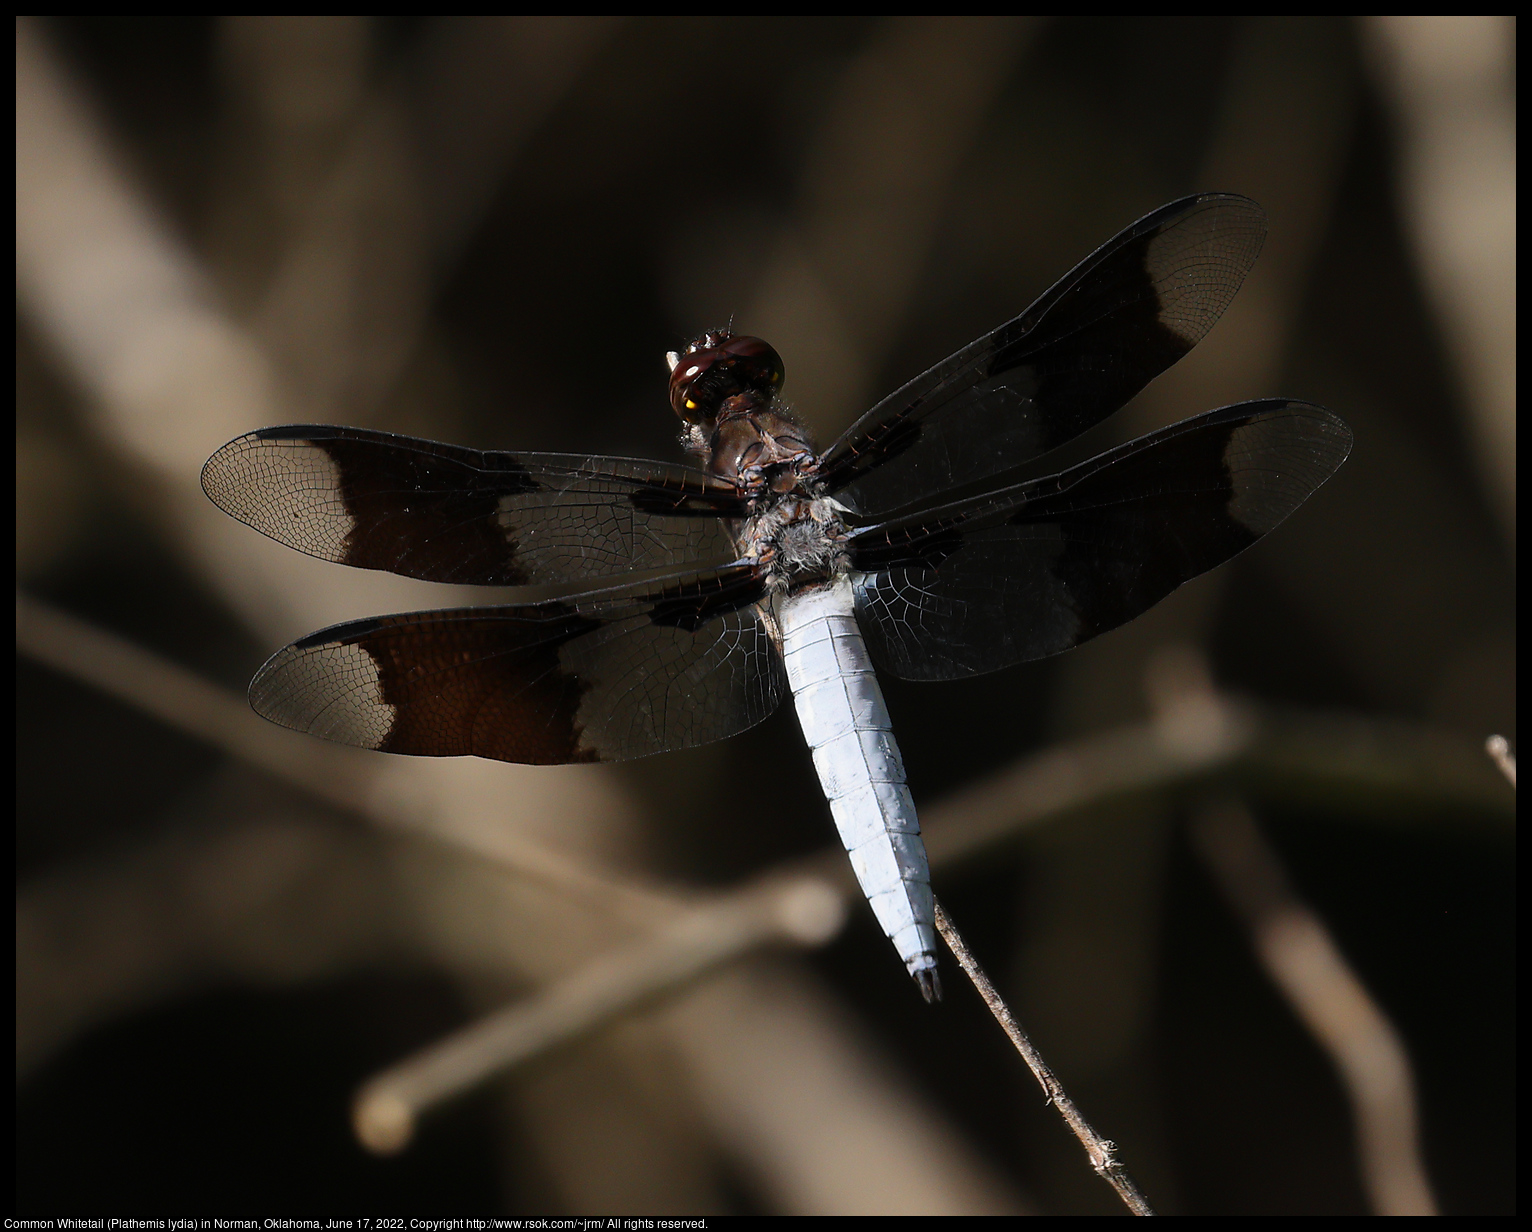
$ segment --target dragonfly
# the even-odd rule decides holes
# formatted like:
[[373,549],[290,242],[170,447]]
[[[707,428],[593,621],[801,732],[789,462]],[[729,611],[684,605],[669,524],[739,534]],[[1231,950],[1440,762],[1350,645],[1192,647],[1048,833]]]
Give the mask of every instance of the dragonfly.
[[784,361],[765,340],[716,328],[669,355],[669,398],[694,465],[572,454],[484,451],[353,427],[304,425],[258,429],[218,449],[202,472],[204,492],[227,513],[286,546],[328,561],[442,583],[555,588],[525,602],[386,615],[331,626],[279,650],[254,676],[249,699],[265,719],[320,738],[397,754],[482,757],[535,765],[621,761],[722,740],[762,722],[790,693],[832,817],[872,911],[928,1003],[941,997],[929,863],[878,672],[913,681],[952,680],[1058,654],[1134,619],[1182,584],[1232,558],[1281,524],[1342,465],[1353,439],[1341,418],[1311,402],[1271,397],[1210,410],[1046,476],[1036,461],[1104,421],[1202,339],[1225,311],[1257,257],[1268,227],[1262,208],[1244,196],[1206,192],[1155,209],[1099,248],[1026,309],[876,403],[823,452],[784,400]]

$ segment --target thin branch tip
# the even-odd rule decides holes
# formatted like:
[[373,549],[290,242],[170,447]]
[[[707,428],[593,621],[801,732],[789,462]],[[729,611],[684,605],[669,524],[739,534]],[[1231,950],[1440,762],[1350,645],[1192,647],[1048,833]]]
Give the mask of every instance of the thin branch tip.
[[1110,1184],[1133,1214],[1143,1216],[1155,1213],[1115,1156],[1116,1144],[1098,1135],[1072,1102],[1056,1076],[1027,1036],[997,990],[974,958],[941,903],[934,903],[937,929],[962,968],[1043,1089],[1046,1103],[1056,1107],[1084,1148],[1093,1170]]

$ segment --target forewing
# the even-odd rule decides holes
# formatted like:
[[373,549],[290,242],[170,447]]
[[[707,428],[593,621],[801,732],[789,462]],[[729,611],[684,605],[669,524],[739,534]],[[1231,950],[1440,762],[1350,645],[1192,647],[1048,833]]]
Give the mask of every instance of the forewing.
[[356,428],[305,425],[264,429],[239,438],[219,449],[203,468],[202,483],[207,495],[226,512],[275,540],[320,559],[438,582],[508,586],[555,583],[617,575],[629,571],[733,560],[738,554],[719,518],[744,516],[734,488],[691,469],[644,461],[571,455],[488,452]]
[[1021,314],[916,378],[868,412],[825,453],[820,469],[828,489],[863,514],[878,515],[915,503],[946,488],[971,483],[1032,460],[1101,422],[1195,345],[1211,329],[1231,301],[1259,253],[1266,231],[1266,216],[1255,202],[1231,194],[1203,194],[1166,205],[1135,223],[1092,254]]
[[955,679],[1058,653],[1131,620],[1183,583],[1233,557],[1283,521],[1335,472],[1349,453],[1352,435],[1341,419],[1313,404],[1273,399],[1225,407],[1145,436],[1060,474],[855,532],[848,547],[853,567],[863,573],[857,584],[858,617],[879,666],[907,680]]
[[432,756],[472,755],[527,764],[616,761],[707,743],[747,729],[774,711],[786,686],[781,660],[755,604],[766,595],[760,572],[754,565],[738,565],[643,586],[631,586],[531,604],[410,613],[352,622],[320,631],[278,652],[258,673],[249,691],[255,711],[278,724],[330,740],[388,752]]

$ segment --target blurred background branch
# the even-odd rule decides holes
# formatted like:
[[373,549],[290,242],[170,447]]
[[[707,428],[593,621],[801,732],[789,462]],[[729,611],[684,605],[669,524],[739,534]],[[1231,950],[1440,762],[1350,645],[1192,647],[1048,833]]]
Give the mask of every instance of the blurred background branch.
[[1381,16],[1364,19],[1365,47],[1374,77],[1391,108],[1405,218],[1425,283],[1455,363],[1471,425],[1476,460],[1508,541],[1514,549],[1516,500],[1515,87],[1515,17],[1490,15],[1459,18],[1448,16]]
[[1227,800],[1209,805],[1193,822],[1193,839],[1230,905],[1244,918],[1266,969],[1339,1070],[1351,1100],[1363,1178],[1374,1213],[1381,1215],[1433,1215],[1438,1213],[1420,1155],[1414,1081],[1405,1049],[1395,1030],[1347,964],[1321,921],[1293,894],[1276,853],[1267,845],[1246,808]]
[[[323,418],[478,444],[674,457],[660,356],[690,334],[732,317],[783,351],[790,399],[825,439],[883,393],[1008,316],[1119,226],[1170,198],[1211,187],[1254,195],[1273,218],[1267,251],[1223,324],[1103,432],[1123,437],[1223,402],[1281,392],[1330,404],[1354,426],[1359,446],[1341,476],[1278,535],[1131,625],[1060,660],[940,688],[887,685],[946,903],[1093,1121],[1131,1147],[1135,1176],[1164,1211],[1360,1212],[1382,1192],[1353,1169],[1348,1093],[1242,947],[1175,824],[1215,791],[1243,801],[1414,1061],[1429,1185],[1448,1214],[1510,1210],[1507,1124],[1510,791],[1478,750],[1490,730],[1514,738],[1514,42],[1507,18],[590,19],[26,18],[17,22],[18,584],[53,607],[19,602],[18,1171],[22,1202],[43,1205],[90,1179],[114,1197],[229,1192],[231,1159],[272,1178],[272,1199],[378,1193],[429,1206],[445,1193],[513,1211],[1090,1212],[1112,1207],[1014,1068],[986,1017],[916,1004],[855,902],[840,937],[807,957],[760,951],[772,927],[665,949],[658,940],[760,891],[760,870],[847,885],[799,739],[786,719],[725,744],[613,770],[351,756],[260,724],[235,693],[273,647],[338,619],[487,598],[331,566],[280,549],[212,510],[196,481],[210,451],[257,425]],[[572,1038],[440,1113],[404,1154],[371,1161],[346,1136],[357,1084],[496,1012],[520,1013],[609,961],[612,979],[557,1029]],[[120,1124],[117,1105],[134,1108],[142,1133],[97,1144],[80,1126]],[[1214,676],[1249,705],[1185,683]]]

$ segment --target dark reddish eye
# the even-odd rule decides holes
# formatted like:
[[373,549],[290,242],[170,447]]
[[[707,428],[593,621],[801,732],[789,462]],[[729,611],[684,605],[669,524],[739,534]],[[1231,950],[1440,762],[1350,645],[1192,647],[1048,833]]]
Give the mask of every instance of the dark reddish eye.
[[781,387],[784,377],[784,367],[778,353],[763,340],[749,336],[736,336],[721,331],[701,336],[680,358],[671,376],[670,391],[672,406],[678,415],[691,422],[700,422],[716,417],[718,406],[724,399],[745,391],[754,391],[770,399]]

